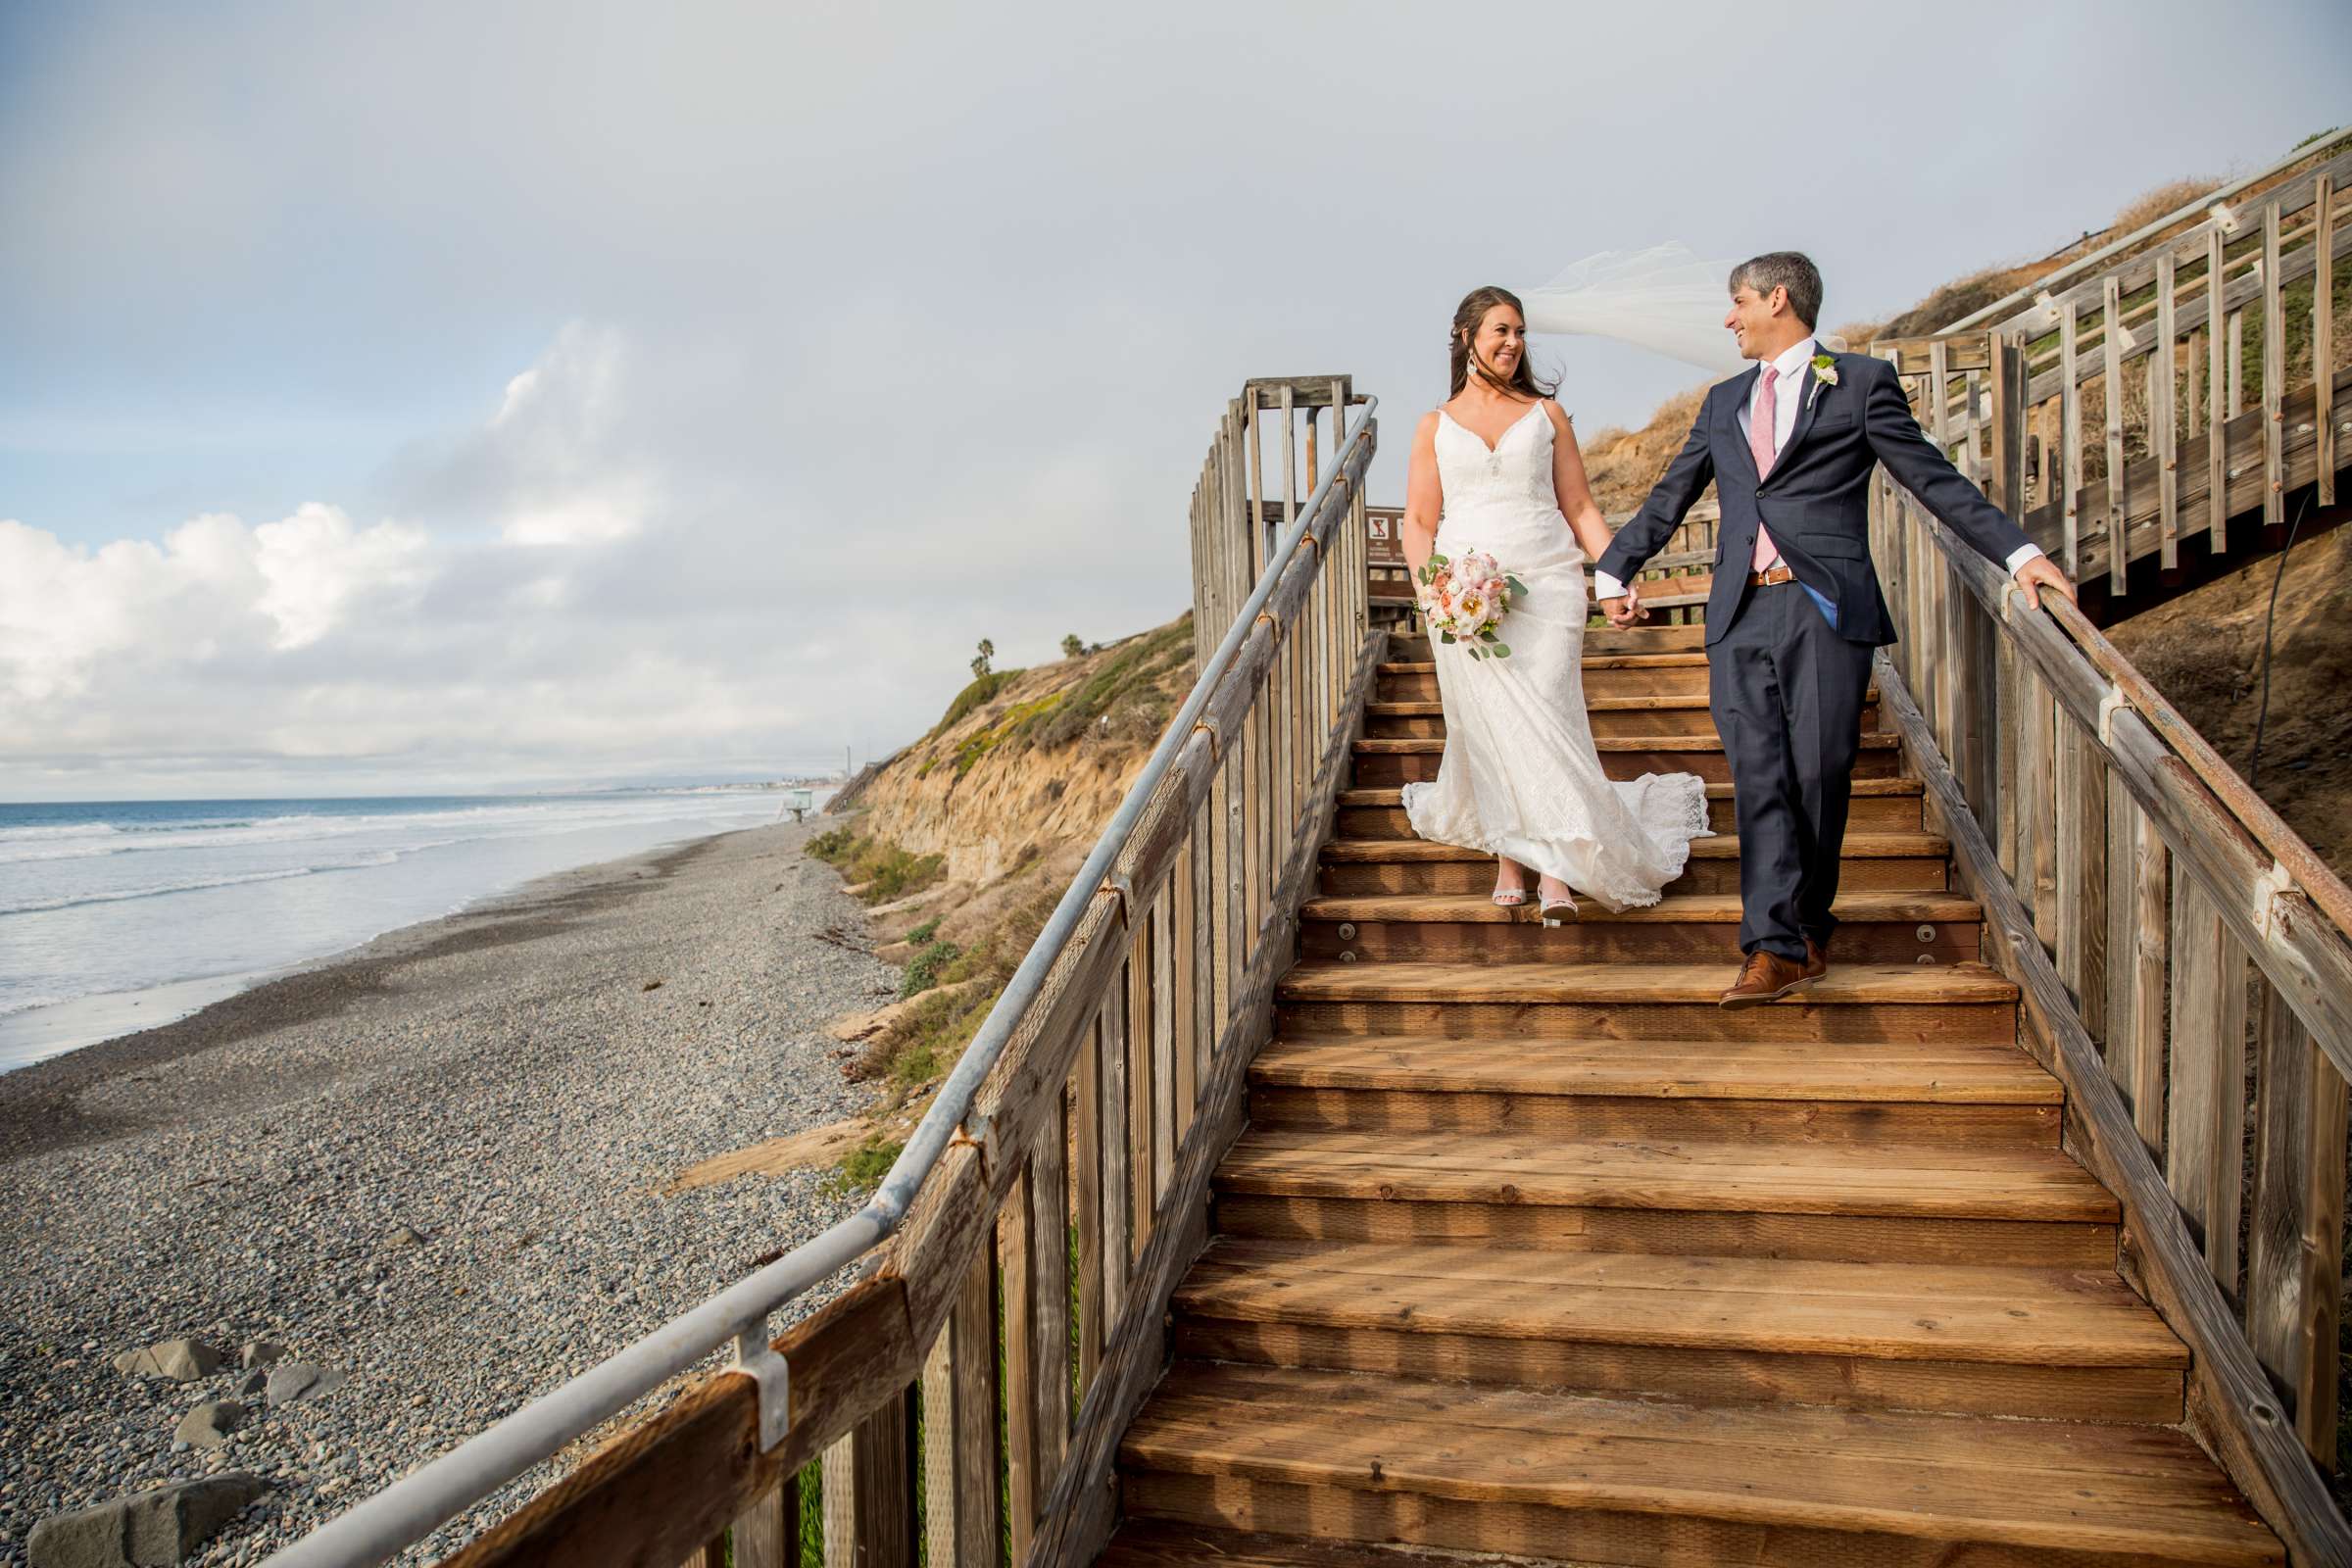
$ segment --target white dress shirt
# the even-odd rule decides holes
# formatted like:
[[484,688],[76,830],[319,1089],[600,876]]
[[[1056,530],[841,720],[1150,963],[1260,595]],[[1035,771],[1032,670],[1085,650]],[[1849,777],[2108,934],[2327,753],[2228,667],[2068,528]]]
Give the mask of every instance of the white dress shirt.
[[[1816,339],[1810,334],[1775,358],[1770,364],[1780,371],[1773,388],[1776,400],[1773,449],[1776,455],[1789,442],[1802,402],[1803,373],[1805,368],[1820,350]],[[1736,419],[1744,440],[1752,428],[1752,416],[1764,389],[1764,376],[1759,372]],[[1594,569],[1594,599],[1620,598],[1627,590],[1612,574]],[[2012,576],[2029,561],[2044,553],[2030,542],[2011,554],[2006,564]]]

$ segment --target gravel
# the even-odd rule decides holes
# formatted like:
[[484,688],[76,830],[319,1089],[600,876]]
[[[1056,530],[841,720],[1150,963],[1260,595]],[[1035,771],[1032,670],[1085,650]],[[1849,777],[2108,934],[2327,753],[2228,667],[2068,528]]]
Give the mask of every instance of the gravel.
[[[843,1080],[822,1023],[896,996],[896,973],[864,952],[861,910],[800,847],[818,826],[777,824],[564,874],[464,913],[408,929],[181,1021],[0,1076],[0,1564],[22,1563],[36,1521],[151,1486],[240,1470],[264,1476],[272,1490],[190,1560],[249,1564],[749,1271],[758,1258],[806,1240],[855,1207],[813,1171],[742,1178],[664,1197],[659,1188],[697,1159],[855,1114],[863,1096]],[[247,1396],[245,1422],[217,1448],[173,1444],[179,1421],[201,1402],[239,1397],[238,1347],[260,1340],[349,1381],[274,1408]],[[219,1372],[184,1383],[116,1371],[114,1357],[181,1335],[223,1352]],[[409,1553],[435,1559],[555,1479],[553,1462],[519,1479]],[[777,1315],[778,1329],[831,1297],[838,1281]],[[674,1398],[683,1382],[641,1401],[640,1411]]]

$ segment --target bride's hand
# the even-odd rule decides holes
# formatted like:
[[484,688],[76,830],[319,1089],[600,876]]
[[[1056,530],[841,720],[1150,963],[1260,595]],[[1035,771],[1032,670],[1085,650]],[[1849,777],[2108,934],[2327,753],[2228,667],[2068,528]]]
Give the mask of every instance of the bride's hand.
[[1611,625],[1621,628],[1630,628],[1647,617],[1647,612],[1641,607],[1638,591],[1632,584],[1627,584],[1625,593],[1621,596],[1598,601],[1600,610]]

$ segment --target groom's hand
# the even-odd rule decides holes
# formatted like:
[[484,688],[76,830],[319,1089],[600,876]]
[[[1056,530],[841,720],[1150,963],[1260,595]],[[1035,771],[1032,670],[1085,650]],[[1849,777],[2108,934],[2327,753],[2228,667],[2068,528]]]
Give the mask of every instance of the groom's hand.
[[1627,594],[1597,601],[1599,608],[1612,626],[1628,629],[1647,617],[1647,612],[1640,607],[1638,596],[1629,589]]
[[2039,592],[2044,588],[2063,597],[2071,604],[2077,604],[2077,592],[2075,586],[2061,569],[2045,556],[2036,556],[2020,565],[2015,575],[2015,579],[2025,598],[2029,610],[2038,610],[2040,606]]

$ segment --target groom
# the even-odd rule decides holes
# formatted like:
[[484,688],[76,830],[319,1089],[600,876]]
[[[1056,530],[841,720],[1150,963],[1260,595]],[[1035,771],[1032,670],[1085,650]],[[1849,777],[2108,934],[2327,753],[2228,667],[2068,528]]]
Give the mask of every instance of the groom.
[[1821,352],[1814,335],[1823,287],[1817,268],[1801,253],[1773,252],[1734,270],[1726,324],[1754,368],[1710,389],[1683,450],[1596,565],[1595,597],[1613,625],[1630,626],[1647,615],[1625,586],[1668,539],[1712,478],[1720,498],[1719,551],[1705,619],[1711,708],[1732,770],[1740,852],[1742,971],[1720,1000],[1725,1008],[1757,1005],[1801,990],[1825,972],[1859,728],[1874,648],[1895,640],[1868,549],[1867,487],[1874,464],[1882,464],[1941,521],[2014,575],[2034,610],[2042,586],[2073,600],[2068,578],[1920,432],[1890,364],[1873,357]]

